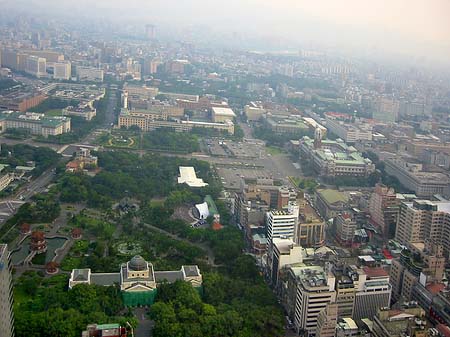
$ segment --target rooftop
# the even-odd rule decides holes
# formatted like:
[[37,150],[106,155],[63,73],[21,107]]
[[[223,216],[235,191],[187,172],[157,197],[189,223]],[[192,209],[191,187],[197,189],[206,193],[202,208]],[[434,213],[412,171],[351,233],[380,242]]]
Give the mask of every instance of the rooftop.
[[342,203],[348,202],[349,199],[348,196],[343,193],[336,190],[330,189],[321,189],[323,190],[318,190],[317,192],[327,203],[332,204],[339,202],[344,202]]

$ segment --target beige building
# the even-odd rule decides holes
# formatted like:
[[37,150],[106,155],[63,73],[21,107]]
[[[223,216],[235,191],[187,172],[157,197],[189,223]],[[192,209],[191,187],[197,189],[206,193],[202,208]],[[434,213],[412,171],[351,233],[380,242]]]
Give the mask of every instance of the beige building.
[[76,74],[78,78],[79,81],[103,82],[104,78],[104,71],[101,69],[90,67],[77,66],[76,69]]
[[388,308],[380,308],[373,320],[372,336],[377,337],[401,337],[405,336],[416,337],[423,337],[430,336],[426,318],[425,317],[425,312],[422,308],[416,307],[399,310],[391,310]]
[[5,337],[14,337],[14,317],[13,313],[12,292],[12,278],[10,260],[10,253],[6,244],[0,244],[0,336]]
[[369,204],[369,211],[372,223],[380,229],[384,237],[392,237],[396,226],[400,202],[393,188],[379,184],[377,184],[374,191],[371,196]]
[[442,245],[444,256],[450,256],[450,202],[443,201],[415,200],[411,202],[403,202],[400,206],[399,216],[397,224],[395,239],[400,243],[407,246],[410,242],[424,242],[429,240],[438,244]]
[[291,239],[283,238],[275,238],[271,241],[269,241],[269,247],[267,264],[268,264],[272,284],[277,287],[279,273],[281,269],[293,264],[302,263],[304,251],[302,247],[294,243]]
[[71,76],[71,64],[68,60],[64,62],[60,62],[54,63],[53,68],[53,78],[57,80],[70,80]]
[[237,116],[231,108],[217,107],[213,107],[211,108],[212,112],[212,121],[216,123],[224,123],[227,121],[233,121],[233,119]]
[[259,121],[263,116],[266,112],[262,105],[259,104],[255,102],[250,102],[250,104],[244,107],[244,111],[246,115],[248,121],[253,122]]
[[316,337],[333,337],[335,336],[337,321],[337,304],[328,304],[325,309],[322,310],[319,315],[317,321]]
[[450,178],[445,174],[437,172],[429,172],[423,170],[423,165],[419,163],[411,163],[404,160],[401,158],[393,157],[385,160],[385,165],[386,173],[396,177],[404,187],[412,191],[419,197],[430,197],[436,194],[445,195],[450,185]]
[[441,283],[444,277],[446,259],[443,255],[443,246],[431,241],[424,242],[412,242],[408,244],[409,249],[404,249],[399,258],[393,259],[390,271],[390,282],[392,286],[392,296],[395,301],[401,300],[406,301],[411,301],[413,288],[421,279],[425,283]]
[[46,59],[44,58],[39,57],[31,55],[27,57],[25,72],[26,72],[31,75],[38,77],[44,77],[47,75],[46,70]]

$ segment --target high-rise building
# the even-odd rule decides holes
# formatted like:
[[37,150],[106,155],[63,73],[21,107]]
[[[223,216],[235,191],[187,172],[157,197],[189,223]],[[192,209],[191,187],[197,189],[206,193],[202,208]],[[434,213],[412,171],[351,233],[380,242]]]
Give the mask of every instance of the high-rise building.
[[6,244],[0,244],[0,336],[5,337],[14,337],[14,318],[12,308],[12,281],[10,261],[10,253]]
[[69,80],[71,77],[71,64],[68,60],[64,62],[60,62],[54,63],[54,71],[53,78],[59,80]]
[[290,238],[294,241],[296,234],[297,230],[298,218],[298,211],[297,215],[291,211],[277,210],[273,210],[266,213],[266,229],[267,237],[270,241],[276,238]]
[[335,302],[335,279],[333,275],[327,272],[321,266],[303,266],[299,267],[291,267],[289,270],[288,292],[290,292],[287,297],[291,297],[290,303],[291,307],[286,311],[294,313],[293,321],[296,332],[304,331],[307,336],[315,336],[317,327],[319,314],[322,310],[326,309],[328,305]]
[[414,286],[418,283],[421,278],[423,283],[441,283],[444,277],[445,265],[445,258],[443,255],[443,246],[428,240],[424,243],[420,242],[412,242],[408,244],[409,249],[404,249],[399,258],[393,259],[390,271],[390,282],[392,286],[392,298],[396,301],[400,300],[407,301],[412,300],[412,294]]
[[269,272],[272,285],[276,286],[278,283],[278,279],[279,271],[283,268],[287,266],[303,262],[303,251],[302,247],[296,244],[290,239],[285,239],[275,238],[269,243],[268,262]]
[[352,245],[355,232],[357,228],[357,223],[350,212],[344,212],[334,217],[334,224],[336,227],[336,237],[339,242],[344,245]]
[[377,184],[374,191],[371,196],[369,204],[369,210],[372,223],[379,228],[380,228],[385,238],[392,238],[395,234],[395,227],[396,225],[400,202],[393,188],[388,187],[380,184]]
[[147,24],[145,27],[145,31],[146,37],[147,39],[154,40],[156,37],[156,28],[155,26],[151,24]]
[[34,76],[39,77],[37,78],[46,76],[46,59],[44,58],[39,57],[31,55],[27,57],[25,72]]
[[417,200],[410,202],[405,202],[401,203],[397,225],[395,238],[400,244],[407,245],[411,242],[423,242],[429,240],[437,244],[441,244],[443,248],[444,256],[449,256],[450,252],[450,201],[441,201]]
[[389,307],[390,303],[392,289],[389,280],[389,275],[382,267],[364,267],[359,275],[358,279],[355,283],[355,291],[356,289],[353,315],[353,319],[358,320],[365,318],[372,319],[379,308]]
[[376,108],[373,114],[373,119],[375,119],[383,122],[392,123],[396,122],[398,120],[399,110],[399,101],[392,98],[380,97],[376,103]]

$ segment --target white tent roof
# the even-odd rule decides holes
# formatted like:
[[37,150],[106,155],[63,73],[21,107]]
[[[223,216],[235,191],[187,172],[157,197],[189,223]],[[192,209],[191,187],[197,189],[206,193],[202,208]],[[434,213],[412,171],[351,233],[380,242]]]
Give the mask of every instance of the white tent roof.
[[197,204],[195,206],[198,211],[199,211],[199,215],[200,219],[206,219],[209,215],[209,211],[207,202],[203,202],[205,203]]
[[203,187],[209,185],[200,178],[197,178],[194,168],[195,167],[185,167],[181,166],[179,167],[180,175],[178,178],[178,183],[181,184],[186,183],[188,186],[193,187]]

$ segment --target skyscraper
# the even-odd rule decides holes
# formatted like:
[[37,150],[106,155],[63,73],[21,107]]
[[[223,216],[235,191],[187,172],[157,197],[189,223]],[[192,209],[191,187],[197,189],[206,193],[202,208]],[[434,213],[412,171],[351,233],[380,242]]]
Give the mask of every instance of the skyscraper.
[[12,307],[12,281],[10,263],[10,252],[9,252],[6,244],[0,244],[0,336],[5,337],[10,337],[14,336],[14,321]]

